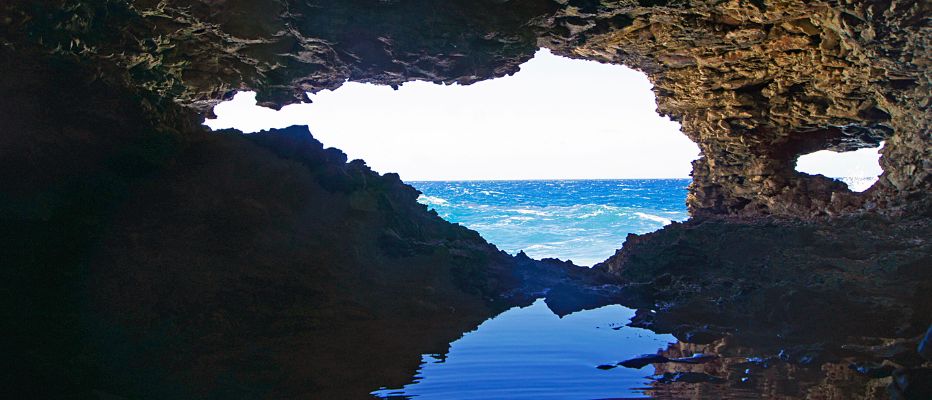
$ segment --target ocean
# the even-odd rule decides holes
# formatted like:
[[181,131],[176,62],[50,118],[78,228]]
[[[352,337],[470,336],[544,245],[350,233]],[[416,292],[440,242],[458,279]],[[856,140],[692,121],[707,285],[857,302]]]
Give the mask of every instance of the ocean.
[[[529,307],[515,307],[482,323],[478,328],[452,343],[446,354],[423,354],[420,368],[408,384],[401,387],[374,388],[373,395],[385,399],[432,399],[455,400],[496,399],[637,398],[646,397],[643,388],[650,387],[649,371],[625,368],[601,369],[597,366],[664,349],[676,341],[672,336],[626,326],[635,311],[617,304],[560,317],[551,312],[540,298]],[[687,219],[685,201],[689,179],[664,180],[568,180],[407,182],[422,192],[419,201],[437,211],[443,218],[478,231],[485,239],[513,255],[522,249],[533,258],[554,257],[589,266],[604,260],[620,248],[628,233],[643,233],[656,230],[671,222]]]
[[622,180],[538,180],[516,181],[425,181],[407,182],[423,193],[418,200],[436,211],[445,219],[477,231],[487,240],[510,254],[523,250],[532,258],[550,257],[571,260],[578,265],[590,266],[605,260],[621,247],[628,233],[645,233],[657,230],[673,221],[682,221],[688,217],[685,201],[689,179],[626,179]]
[[[419,368],[408,384],[398,387],[373,388],[373,396],[384,399],[457,400],[499,399],[529,400],[562,399],[617,399],[642,398],[659,393],[660,398],[707,398],[759,398],[762,388],[753,384],[738,388],[722,385],[702,386],[701,394],[693,386],[662,387],[661,392],[651,391],[658,384],[650,379],[667,370],[649,367],[635,369],[611,366],[619,361],[664,350],[678,342],[672,335],[626,326],[636,311],[616,304],[559,317],[551,312],[540,298],[530,306],[513,308],[484,322],[476,329],[453,341],[445,354],[423,354]],[[523,250],[535,258],[547,257],[568,258],[581,265],[590,265],[602,261],[620,248],[627,234],[654,231],[671,222],[687,219],[685,200],[689,179],[671,180],[575,180],[408,182],[423,192],[419,199],[447,219],[478,231],[490,242],[511,253]],[[749,382],[758,382],[764,372],[747,369]]]

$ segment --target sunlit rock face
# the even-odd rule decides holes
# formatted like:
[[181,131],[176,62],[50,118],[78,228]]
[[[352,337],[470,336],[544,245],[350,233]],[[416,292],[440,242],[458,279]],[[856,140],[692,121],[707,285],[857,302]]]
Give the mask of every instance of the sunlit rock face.
[[[684,132],[700,145],[705,156],[694,163],[694,182],[688,204],[695,214],[780,215],[802,216],[831,215],[867,209],[897,210],[920,197],[925,205],[930,182],[928,93],[929,32],[923,21],[930,15],[927,1],[839,2],[783,1],[728,1],[572,2],[557,14],[552,35],[541,40],[542,45],[556,48],[560,54],[637,66],[650,75],[655,85],[659,111],[681,121]],[[884,173],[876,190],[864,196],[853,195],[838,184],[822,178],[806,176],[793,172],[794,159],[801,154],[822,149],[848,150],[875,146],[884,138],[891,144],[883,152]]]
[[[626,1],[608,2],[577,0],[475,1],[308,1],[166,0],[86,2],[50,0],[26,7],[15,1],[1,6],[6,17],[0,23],[6,45],[20,40],[39,44],[52,53],[77,56],[112,74],[125,74],[127,81],[204,113],[236,89],[256,89],[263,104],[278,106],[305,98],[304,92],[333,88],[349,80],[395,85],[411,80],[469,83],[512,73],[542,45],[566,56],[630,65],[647,73],[655,84],[659,111],[681,122],[685,133],[699,144],[705,156],[695,162],[689,207],[697,215],[776,215],[806,217],[854,213],[870,210],[889,213],[928,209],[930,179],[928,41],[928,1],[845,2],[812,1]],[[886,139],[882,162],[885,172],[874,190],[864,194],[851,194],[841,183],[792,171],[797,156],[821,149],[851,150],[876,145]]]
[[[494,312],[495,295],[545,274],[499,252],[471,231],[445,223],[415,203],[416,194],[392,176],[380,176],[295,132],[246,138],[230,133],[209,134],[197,123],[212,106],[241,88],[255,90],[263,104],[277,106],[305,99],[305,92],[337,87],[347,80],[395,85],[411,80],[469,83],[512,73],[542,45],[566,56],[626,64],[644,70],[654,82],[660,111],[678,120],[705,153],[696,163],[690,205],[694,215],[770,215],[804,217],[864,212],[928,214],[930,181],[928,1],[830,2],[787,1],[389,0],[312,1],[286,0],[12,0],[0,2],[0,78],[3,133],[0,137],[0,228],[6,331],[22,373],[36,381],[24,399],[58,391],[73,395],[173,397],[171,390],[195,390],[193,397],[231,398],[233,393],[272,397],[344,393],[347,382],[366,381],[355,389],[362,398],[377,381],[393,385],[410,376],[421,353],[443,351],[443,345]],[[913,329],[929,315],[927,219],[884,236],[896,223],[848,223],[840,234],[820,226],[672,228],[645,240],[603,264],[606,271],[631,281],[647,281],[665,272],[673,275],[655,297],[708,313],[680,315],[709,323],[726,299],[729,315],[755,316],[778,300],[787,304],[776,325],[792,333],[798,318],[844,314],[838,310],[862,309],[869,318],[850,321],[854,328]],[[820,149],[851,149],[875,145],[885,139],[880,182],[864,195],[851,194],[839,183],[793,172],[796,156]],[[392,341],[378,342],[372,331],[397,333]],[[385,366],[371,366],[372,353],[384,354]],[[806,259],[806,254],[825,250],[836,256]],[[537,290],[568,278],[554,275]],[[824,298],[835,299],[826,307],[812,308]],[[877,238],[857,235],[862,230],[877,231]],[[695,275],[709,278],[697,287]]]

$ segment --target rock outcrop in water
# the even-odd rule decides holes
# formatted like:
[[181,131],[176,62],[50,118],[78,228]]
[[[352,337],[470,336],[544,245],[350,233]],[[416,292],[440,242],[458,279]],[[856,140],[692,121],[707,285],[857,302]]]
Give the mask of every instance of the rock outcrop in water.
[[[930,186],[929,3],[919,0],[851,1],[667,0],[663,1],[517,0],[384,1],[246,0],[13,0],[0,3],[0,130],[0,235],[3,239],[4,329],[21,365],[17,377],[32,398],[53,390],[88,396],[218,397],[363,396],[372,384],[392,385],[409,377],[421,353],[433,352],[498,309],[504,291],[517,303],[554,286],[566,302],[590,307],[601,292],[565,281],[594,279],[569,267],[508,258],[468,230],[447,224],[414,202],[416,194],[392,176],[379,176],[335,150],[324,150],[301,129],[253,136],[206,132],[198,123],[211,107],[240,89],[256,90],[263,105],[279,106],[306,98],[304,92],[338,87],[347,79],[395,86],[409,80],[469,83],[512,73],[542,45],[565,56],[625,64],[645,71],[654,83],[660,112],[678,120],[704,153],[695,165],[689,205],[693,215],[716,218],[675,226],[635,241],[603,266],[617,280],[637,282],[638,300],[668,302],[663,318],[679,323],[711,323],[741,315],[788,334],[805,325],[793,318],[855,310],[876,319],[878,332],[912,334],[928,315]],[[880,182],[864,194],[851,193],[838,182],[793,171],[797,155],[821,149],[848,150],[875,145],[885,139]],[[832,216],[846,219],[775,223],[770,216],[793,219]],[[764,223],[718,219],[732,216],[766,218]]]
[[932,244],[927,240],[932,230],[925,219],[891,221],[880,217],[835,219],[829,224],[794,221],[728,221],[696,219],[671,225],[660,231],[643,235],[630,235],[623,249],[594,268],[605,270],[627,282],[640,282],[646,284],[637,294],[648,303],[640,306],[663,310],[667,317],[678,315],[680,323],[730,326],[739,330],[751,328],[777,333],[786,338],[800,337],[865,336],[919,335],[928,325],[932,307]]
[[[891,219],[875,215],[832,219],[829,223],[792,220],[728,220],[696,218],[644,235],[629,235],[623,249],[595,268],[617,277],[623,288],[607,302],[618,302],[639,309],[632,325],[670,334],[687,343],[679,346],[685,352],[719,354],[721,361],[698,367],[673,363],[657,364],[658,374],[703,373],[726,379],[728,385],[703,383],[696,385],[659,381],[649,393],[659,397],[734,398],[768,396],[775,398],[885,399],[894,372],[912,379],[912,395],[898,398],[927,398],[932,392],[915,382],[927,369],[917,350],[918,339],[932,321],[932,243],[928,242],[932,228],[926,217]],[[683,354],[660,353],[669,359]]]

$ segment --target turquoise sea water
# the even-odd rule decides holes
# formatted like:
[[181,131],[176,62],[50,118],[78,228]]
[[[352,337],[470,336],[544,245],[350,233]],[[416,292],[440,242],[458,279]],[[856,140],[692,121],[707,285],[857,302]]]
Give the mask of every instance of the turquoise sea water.
[[522,250],[534,258],[552,257],[571,260],[580,265],[590,266],[611,256],[622,244],[628,233],[644,233],[656,230],[673,221],[685,220],[687,216],[685,201],[689,179],[681,179],[639,180],[570,180],[407,182],[424,193],[418,200],[434,209],[444,218],[478,231],[485,239],[512,254]]
[[[650,386],[649,376],[655,373],[652,366],[638,369],[617,368],[605,370],[596,367],[646,353],[654,353],[676,340],[671,336],[626,326],[635,311],[616,305],[574,313],[561,318],[550,311],[542,299],[528,307],[511,309],[487,321],[451,344],[447,355],[422,355],[422,365],[409,384],[399,388],[379,388],[372,393],[377,397],[391,399],[613,399],[646,397],[643,388]],[[627,234],[654,231],[669,223],[687,218],[685,199],[688,180],[588,180],[409,182],[424,193],[418,200],[436,210],[444,218],[476,230],[486,239],[512,254],[522,249],[533,258],[552,257],[572,260],[580,265],[591,265],[605,259],[621,246]]]

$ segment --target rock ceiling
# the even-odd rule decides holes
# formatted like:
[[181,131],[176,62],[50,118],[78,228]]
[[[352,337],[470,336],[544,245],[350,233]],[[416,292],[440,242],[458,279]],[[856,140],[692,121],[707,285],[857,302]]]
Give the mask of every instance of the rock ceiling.
[[[624,64],[646,72],[655,86],[659,112],[682,123],[684,133],[699,144],[704,156],[695,162],[689,204],[694,215],[782,216],[813,217],[876,211],[894,214],[929,210],[928,190],[932,184],[930,144],[929,2],[922,1],[726,1],[460,0],[456,1],[362,0],[332,2],[307,0],[157,0],[84,2],[71,0],[6,3],[0,28],[3,46],[29,42],[51,53],[76,58],[97,68],[101,77],[120,80],[202,114],[237,90],[255,89],[264,105],[279,106],[305,99],[305,92],[334,88],[349,80],[394,85],[413,80],[466,84],[513,73],[542,46],[564,56]],[[840,182],[793,171],[796,156],[821,149],[842,151],[875,146],[885,139],[882,162],[885,172],[876,187],[863,194],[850,193]]]

